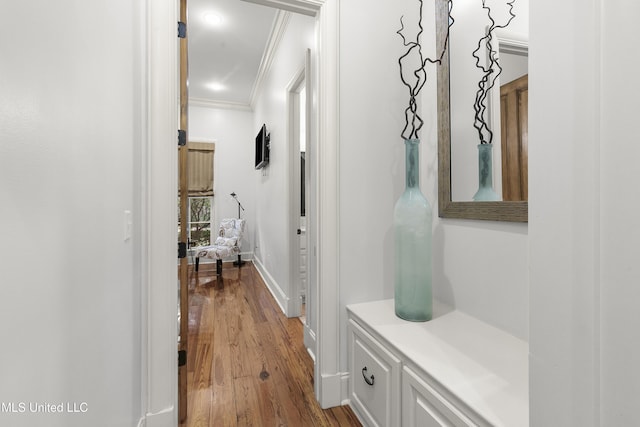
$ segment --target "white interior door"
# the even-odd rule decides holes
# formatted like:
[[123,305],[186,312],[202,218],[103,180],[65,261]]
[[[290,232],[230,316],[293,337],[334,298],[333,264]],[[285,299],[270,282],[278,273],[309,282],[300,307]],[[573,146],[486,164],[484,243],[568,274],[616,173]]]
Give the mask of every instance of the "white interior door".
[[306,195],[309,194],[309,186],[306,157],[307,138],[306,123],[306,90],[303,86],[298,94],[300,107],[299,116],[300,127],[298,144],[300,154],[299,159],[300,175],[300,187],[299,192],[300,196],[299,237],[299,252],[298,265],[300,274],[299,295],[302,313],[304,316],[306,298],[308,270],[307,265],[308,261],[307,250],[308,245],[307,238],[307,229],[306,218],[307,212]]
[[308,54],[300,70],[296,73],[288,87],[288,94],[290,155],[291,167],[289,168],[290,192],[289,196],[292,240],[290,238],[291,269],[290,278],[291,282],[290,303],[287,313],[289,317],[296,317],[303,316],[306,312],[306,302],[309,272],[308,264],[309,258],[307,250],[308,246],[308,235],[307,231],[309,211],[308,207],[309,181],[309,152],[308,147],[309,143],[307,95],[306,89],[309,58]]

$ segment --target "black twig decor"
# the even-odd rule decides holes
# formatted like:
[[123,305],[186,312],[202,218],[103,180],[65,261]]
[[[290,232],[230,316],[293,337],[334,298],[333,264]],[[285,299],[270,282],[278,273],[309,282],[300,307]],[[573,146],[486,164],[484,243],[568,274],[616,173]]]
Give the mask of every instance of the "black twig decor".
[[[506,3],[508,10],[509,17],[505,23],[501,25],[496,24],[491,9],[487,4],[487,0],[482,0],[482,7],[487,10],[490,24],[487,28],[486,35],[479,40],[477,47],[472,54],[476,61],[476,67],[482,71],[482,76],[478,83],[478,89],[474,104],[475,117],[474,118],[474,128],[477,130],[481,144],[493,143],[493,132],[490,128],[487,122],[487,100],[491,90],[495,86],[495,82],[502,72],[502,68],[497,59],[498,49],[494,49],[494,31],[498,29],[507,27],[514,18],[513,7],[515,0],[511,0]],[[487,64],[482,66],[480,53],[487,51]]]
[[[409,90],[409,104],[405,111],[405,126],[401,133],[402,139],[409,139],[418,138],[418,133],[424,122],[418,114],[417,97],[419,93],[427,82],[427,74],[425,68],[427,63],[436,64],[441,64],[443,57],[447,50],[447,46],[449,38],[448,32],[443,46],[439,55],[436,59],[428,58],[424,58],[420,38],[423,32],[422,19],[423,1],[419,0],[419,13],[418,26],[419,30],[413,40],[408,40],[405,36],[403,32],[405,28],[403,20],[404,16],[400,18],[401,28],[396,32],[403,39],[403,45],[408,49],[399,59],[400,75],[402,82]],[[419,64],[417,68],[405,75],[403,63],[410,68],[409,59],[412,55],[417,55],[414,60],[414,64]],[[451,13],[452,4],[452,0],[449,0],[449,10]],[[449,20],[449,29],[453,23],[453,19]]]

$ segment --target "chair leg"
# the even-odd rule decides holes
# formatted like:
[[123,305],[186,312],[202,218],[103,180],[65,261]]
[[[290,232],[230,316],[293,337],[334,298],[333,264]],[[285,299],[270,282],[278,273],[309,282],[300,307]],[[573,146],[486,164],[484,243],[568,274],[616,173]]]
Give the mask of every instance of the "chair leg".
[[216,262],[216,273],[217,275],[221,275],[222,273],[222,259],[217,259]]
[[195,260],[195,271],[198,272],[199,268],[199,257],[196,257]]
[[242,260],[241,255],[242,254],[238,254],[237,257],[237,261],[234,261],[233,265],[235,266],[239,266],[240,267],[244,265],[245,263],[246,262]]

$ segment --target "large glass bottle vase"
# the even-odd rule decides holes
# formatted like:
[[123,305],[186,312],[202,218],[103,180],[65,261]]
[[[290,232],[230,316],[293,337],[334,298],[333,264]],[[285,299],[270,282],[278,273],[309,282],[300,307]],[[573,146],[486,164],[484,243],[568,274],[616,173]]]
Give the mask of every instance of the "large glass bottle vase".
[[430,204],[422,193],[419,186],[419,139],[406,139],[405,144],[405,152],[406,162],[405,166],[406,182],[406,187],[404,192],[397,202],[394,209],[395,271],[394,276],[395,312],[398,317],[411,321],[429,321],[432,317],[432,210]]

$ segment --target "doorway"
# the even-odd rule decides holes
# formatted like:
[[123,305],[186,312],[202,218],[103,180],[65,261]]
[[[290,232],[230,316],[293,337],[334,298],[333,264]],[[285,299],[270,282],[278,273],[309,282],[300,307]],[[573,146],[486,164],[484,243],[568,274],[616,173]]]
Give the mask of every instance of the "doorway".
[[301,66],[287,87],[287,112],[289,120],[288,138],[289,144],[289,216],[289,257],[291,261],[290,270],[290,303],[288,317],[300,317],[304,325],[308,326],[306,319],[306,307],[309,278],[309,262],[308,249],[308,226],[312,223],[311,212],[308,208],[308,195],[315,194],[315,189],[310,188],[310,177],[308,165],[313,151],[310,129],[311,119],[311,107],[308,103],[310,99],[307,95],[307,87],[309,80],[311,57],[311,51],[307,50]]
[[[147,12],[151,37],[154,41],[149,50],[149,69],[147,73],[150,98],[147,106],[149,130],[147,150],[140,163],[142,169],[150,171],[143,213],[143,223],[148,224],[149,241],[144,245],[143,256],[148,266],[149,276],[145,278],[145,340],[149,341],[143,357],[145,376],[143,389],[148,397],[147,420],[161,420],[177,418],[175,384],[178,371],[175,350],[177,335],[175,324],[177,297],[175,290],[175,227],[177,216],[175,207],[177,180],[176,175],[165,171],[175,171],[177,160],[177,150],[166,149],[175,145],[175,127],[177,112],[175,82],[177,81],[175,23],[177,19],[176,0],[163,0],[152,3]],[[339,249],[338,180],[337,172],[339,137],[339,88],[337,75],[339,52],[339,2],[332,0],[313,2],[301,0],[260,1],[280,6],[289,10],[317,17],[318,55],[324,59],[313,66],[316,78],[321,90],[314,94],[314,104],[318,111],[318,119],[314,130],[318,143],[313,165],[318,184],[318,193],[313,200],[307,200],[318,219],[310,249],[318,259],[318,269],[309,273],[318,284],[307,292],[308,298],[313,295],[322,311],[312,316],[307,307],[307,315],[315,324],[314,329],[319,333],[314,337],[316,350],[314,380],[315,393],[323,408],[339,405],[342,401],[341,384],[342,377],[339,365],[339,334],[321,332],[339,330],[338,279]]]

